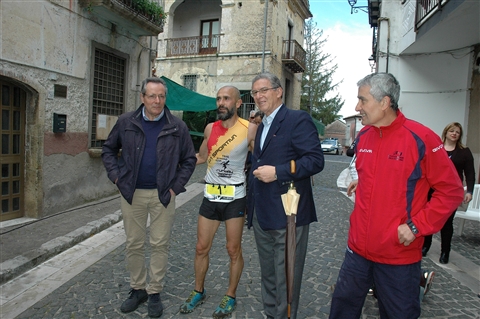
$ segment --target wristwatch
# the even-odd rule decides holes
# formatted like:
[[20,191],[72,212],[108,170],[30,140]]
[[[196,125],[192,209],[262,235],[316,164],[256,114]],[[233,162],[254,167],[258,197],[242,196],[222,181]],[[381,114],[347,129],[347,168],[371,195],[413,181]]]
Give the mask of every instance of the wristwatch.
[[411,230],[414,235],[418,234],[418,230],[415,225],[410,219],[408,222],[407,220],[407,224]]

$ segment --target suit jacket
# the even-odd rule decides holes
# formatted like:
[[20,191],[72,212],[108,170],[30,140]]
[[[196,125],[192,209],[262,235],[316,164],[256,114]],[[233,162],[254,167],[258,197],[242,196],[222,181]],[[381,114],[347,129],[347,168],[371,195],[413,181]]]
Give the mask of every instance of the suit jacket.
[[[281,195],[287,192],[290,182],[293,181],[297,191],[300,195],[297,218],[296,219],[297,226],[303,226],[317,220],[311,184],[310,177],[324,169],[324,159],[317,130],[309,114],[303,111],[289,109],[282,104],[272,123],[265,140],[262,151],[260,147],[260,139],[264,126],[262,122],[259,127],[256,135],[254,149],[252,155],[252,166],[250,172],[247,212],[254,212],[257,216],[258,222],[263,230],[276,230],[286,228],[286,216],[281,199]],[[264,183],[253,177],[253,171],[263,165],[274,165],[276,169],[277,180],[270,183]],[[293,158],[296,163],[296,173],[292,175],[290,171],[290,162]],[[252,226],[252,213],[248,213],[248,227]]]

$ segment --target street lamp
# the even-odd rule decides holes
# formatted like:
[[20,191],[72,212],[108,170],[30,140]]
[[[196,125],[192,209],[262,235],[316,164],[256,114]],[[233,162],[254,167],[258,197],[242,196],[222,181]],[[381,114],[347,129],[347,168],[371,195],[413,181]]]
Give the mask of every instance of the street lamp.
[[309,107],[308,105],[310,116],[312,116],[312,101],[311,90],[311,86],[309,86],[308,84],[304,86],[304,89],[308,89],[309,101]]
[[358,13],[358,10],[360,10],[364,12],[368,13],[368,6],[356,6],[357,0],[347,0],[349,4],[351,7],[351,14],[356,13]]

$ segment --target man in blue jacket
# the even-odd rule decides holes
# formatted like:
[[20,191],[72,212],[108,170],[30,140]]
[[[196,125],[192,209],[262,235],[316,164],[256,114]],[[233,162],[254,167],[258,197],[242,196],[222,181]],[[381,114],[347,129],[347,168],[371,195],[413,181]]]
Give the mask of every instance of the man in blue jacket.
[[[130,273],[130,295],[122,304],[120,310],[125,313],[131,312],[148,299],[148,313],[150,317],[160,317],[164,311],[159,294],[163,287],[162,282],[167,270],[168,247],[175,211],[175,196],[185,191],[185,186],[195,169],[196,159],[194,147],[186,124],[171,114],[165,103],[167,91],[166,83],[161,78],[148,78],[142,82],[140,98],[142,102],[138,110],[121,115],[103,145],[102,158],[110,180],[116,184],[121,194],[121,207],[126,235],[127,262]],[[146,282],[147,272],[145,264],[144,246],[147,229],[147,220],[150,215],[150,237],[151,253],[149,271],[150,283]]]
[[[269,73],[263,73],[253,78],[251,94],[257,106],[264,114],[262,122],[258,128],[254,145],[247,209],[249,228],[253,225],[256,243],[260,260],[262,297],[266,318],[287,318],[287,306],[285,264],[285,239],[287,219],[280,195],[287,192],[289,184],[292,180],[300,196],[296,221],[296,251],[293,298],[291,306],[291,318],[296,318],[298,307],[301,283],[308,242],[309,224],[317,220],[310,178],[324,168],[324,159],[316,128],[309,114],[303,111],[288,109],[282,102],[283,90],[279,78]],[[296,173],[291,175],[290,166],[291,159],[296,162]]]

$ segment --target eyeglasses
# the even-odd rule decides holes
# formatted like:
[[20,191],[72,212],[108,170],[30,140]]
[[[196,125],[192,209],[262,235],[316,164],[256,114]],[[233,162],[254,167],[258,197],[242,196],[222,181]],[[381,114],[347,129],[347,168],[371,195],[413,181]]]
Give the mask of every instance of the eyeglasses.
[[149,100],[153,101],[157,99],[162,100],[166,98],[166,96],[164,95],[159,94],[159,95],[154,94],[150,95],[143,94],[145,98],[146,97]]
[[252,90],[250,93],[252,97],[255,97],[258,93],[262,95],[264,95],[267,91],[272,90],[274,90],[278,88],[278,87],[267,88],[265,87],[263,88],[262,88],[258,90]]

